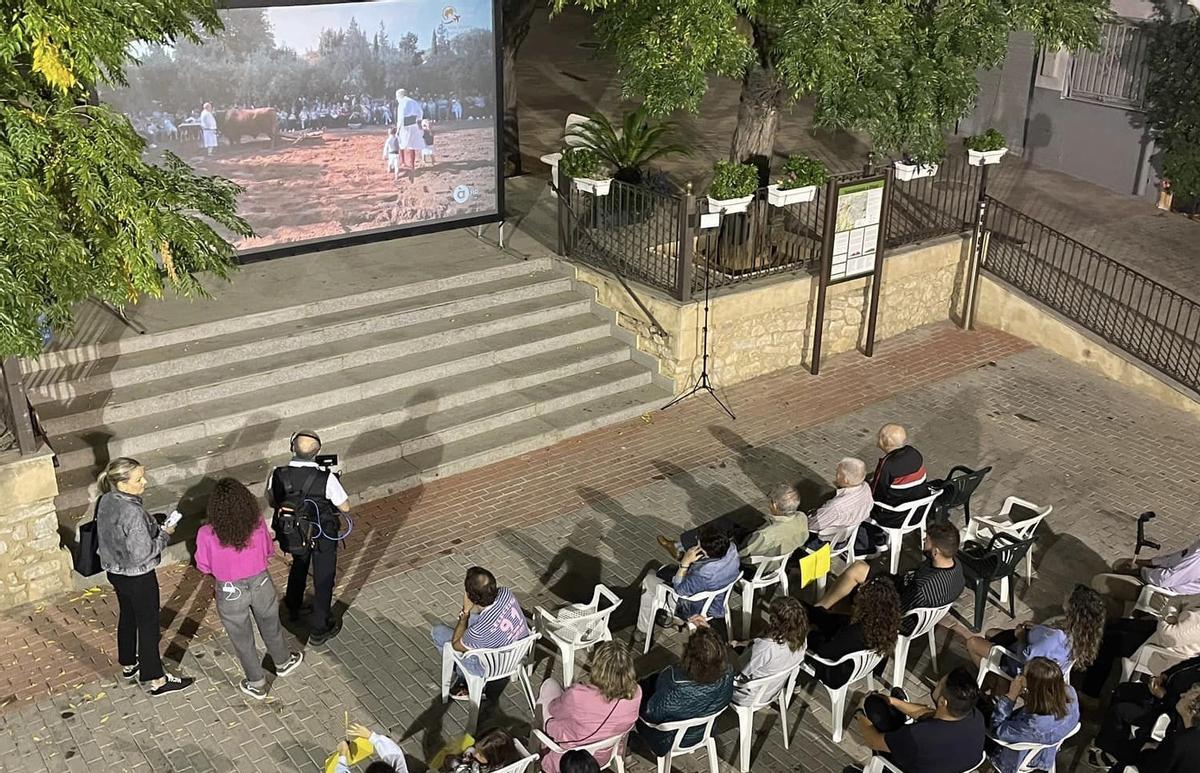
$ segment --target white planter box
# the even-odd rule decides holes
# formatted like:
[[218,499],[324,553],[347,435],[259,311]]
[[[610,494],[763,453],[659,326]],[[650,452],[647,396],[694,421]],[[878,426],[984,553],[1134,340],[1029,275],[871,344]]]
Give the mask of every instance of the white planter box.
[[893,163],[896,180],[907,181],[936,175],[939,168],[939,164],[908,164],[896,161]]
[[609,194],[612,178],[601,179],[581,178],[575,178],[574,183],[577,190],[599,196],[605,196]]
[[768,186],[768,200],[771,205],[778,207],[782,207],[811,201],[815,198],[817,186],[813,185],[781,190],[777,184]]
[[968,164],[978,166],[998,164],[1003,157],[1009,150],[1005,147],[994,151],[982,151],[968,150]]
[[710,212],[729,214],[740,213],[746,212],[750,204],[754,200],[754,195],[728,199],[717,199],[710,196],[706,197],[707,199]]

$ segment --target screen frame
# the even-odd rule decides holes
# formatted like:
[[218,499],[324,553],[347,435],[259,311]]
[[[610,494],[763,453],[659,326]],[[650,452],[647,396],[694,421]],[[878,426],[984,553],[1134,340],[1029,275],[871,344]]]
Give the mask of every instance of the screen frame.
[[[495,98],[493,122],[494,144],[494,172],[496,183],[496,211],[446,221],[426,222],[377,228],[338,236],[322,237],[236,251],[238,264],[244,264],[301,254],[305,254],[469,227],[504,221],[505,204],[503,128],[504,115],[502,26],[503,20],[501,0],[491,0],[495,85]],[[217,10],[234,10],[272,7],[277,8],[332,5],[372,4],[380,0],[226,0]]]

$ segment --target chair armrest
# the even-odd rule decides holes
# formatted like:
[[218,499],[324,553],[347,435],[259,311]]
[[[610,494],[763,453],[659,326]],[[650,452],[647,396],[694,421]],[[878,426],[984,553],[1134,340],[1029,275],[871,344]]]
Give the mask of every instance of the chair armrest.
[[536,741],[541,745],[547,748],[551,753],[562,754],[567,751],[558,745],[554,740],[549,737],[541,730],[534,728],[533,735]]
[[594,593],[593,602],[596,602],[598,609],[598,603],[601,598],[608,600],[613,607],[619,606],[622,600],[612,592],[607,586],[601,585],[597,585]]
[[[984,516],[978,516],[972,515],[972,524],[977,523],[983,526],[998,530],[1002,530],[1012,525],[1010,521],[1004,521]],[[1005,511],[999,515],[1006,516]]]
[[809,650],[806,650],[805,655],[806,660],[810,659],[825,666],[835,666],[843,664],[856,653],[850,653],[836,660],[831,660],[824,658]]
[[999,645],[993,645],[989,651],[987,657],[987,661],[989,668],[994,667],[998,669],[1006,657],[1014,660],[1019,663],[1024,663],[1024,657],[1021,655]]
[[874,502],[874,506],[880,509],[892,512],[900,512],[905,509],[902,507],[895,507],[881,502],[876,500]]
[[1003,741],[988,733],[988,739],[998,745],[1012,750],[1025,751],[1050,747],[1054,744],[1042,744],[1030,742],[1022,742],[1020,743]]

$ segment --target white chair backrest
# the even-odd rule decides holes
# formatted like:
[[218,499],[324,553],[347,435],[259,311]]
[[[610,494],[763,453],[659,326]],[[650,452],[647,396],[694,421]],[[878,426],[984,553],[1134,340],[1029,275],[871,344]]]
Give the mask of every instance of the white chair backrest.
[[856,561],[855,544],[860,525],[855,525],[840,529],[829,542],[831,549],[831,558],[843,557],[847,565]]
[[753,679],[740,683],[740,693],[735,693],[734,703],[740,706],[748,707],[755,710],[770,705],[778,696],[782,690],[791,686],[803,663],[801,659],[795,666],[775,674]]
[[473,649],[461,654],[462,659],[474,656],[480,664],[484,673],[484,678],[490,681],[512,676],[518,672],[540,635],[532,631],[529,635],[513,643],[500,648],[490,649]]
[[533,754],[518,740],[514,739],[514,745],[519,756],[518,760],[506,766],[496,769],[491,773],[522,773],[538,758],[538,754]]
[[1147,583],[1142,586],[1134,607],[1136,611],[1145,612],[1161,618],[1163,609],[1177,594],[1169,590]]
[[610,737],[601,739],[587,744],[578,744],[572,745],[568,748],[564,748],[540,730],[534,729],[533,733],[538,740],[543,745],[552,753],[561,754],[571,750],[579,750],[586,751],[594,757],[605,751],[611,751],[615,754],[628,735],[629,731]]
[[842,687],[847,688],[855,682],[863,678],[879,664],[883,656],[871,650],[862,650],[850,653],[836,660],[828,660],[810,652],[807,656],[810,659],[830,667],[842,665],[848,663],[852,663],[852,672]]
[[566,117],[564,129],[563,144],[568,147],[581,147],[584,143],[580,138],[570,133],[573,128],[581,124],[587,123],[590,119],[588,116],[572,113]]
[[[678,599],[693,602],[703,602],[699,614],[705,617],[709,617],[709,611],[717,599],[723,599],[727,612],[729,607],[729,597],[735,586],[741,578],[740,575],[724,587],[687,596],[679,595],[672,590],[668,591]],[[670,608],[675,608],[673,603]]]
[[892,506],[876,501],[876,507],[891,512],[899,513],[903,512],[907,513],[900,527],[894,527],[906,531],[915,530],[921,524],[925,522],[935,500],[942,494],[940,489],[925,497],[907,502],[897,506]]
[[994,742],[1000,746],[1011,750],[1024,752],[1016,769],[1017,773],[1030,773],[1041,768],[1032,767],[1039,753],[1048,749],[1058,749],[1081,729],[1081,723],[1077,722],[1075,726],[1061,739],[1054,743],[1011,743],[998,740],[993,738]]
[[750,556],[748,563],[755,567],[755,574],[749,581],[754,585],[760,587],[778,583],[782,573],[786,571],[787,565],[793,554],[790,552],[780,556]]
[[[620,599],[602,584],[598,584],[595,588],[592,600],[586,604],[563,607],[552,614],[540,607],[535,607],[535,617],[544,632],[582,648],[590,646],[608,637],[611,615],[620,603]],[[603,600],[608,600],[608,605],[601,610],[600,606]]]
[[1009,518],[1013,505],[1018,505],[1024,508],[1037,512],[1037,515],[1018,521],[1010,521],[1003,526],[1003,530],[1022,540],[1032,537],[1038,526],[1053,510],[1053,506],[1040,506],[1022,499],[1009,496],[1005,501],[1000,513],[1000,517]]
[[[679,752],[689,752],[699,748],[711,737],[714,723],[724,709],[713,714],[697,718],[663,723],[655,725],[647,723],[649,727],[665,732],[675,732],[671,748],[672,754]],[[691,745],[684,745],[684,737],[691,729],[703,727],[703,734],[696,743]]]
[[906,637],[914,639],[926,634],[949,612],[953,604],[949,604],[939,607],[914,608],[905,613],[904,617],[914,617],[916,621],[915,629]]

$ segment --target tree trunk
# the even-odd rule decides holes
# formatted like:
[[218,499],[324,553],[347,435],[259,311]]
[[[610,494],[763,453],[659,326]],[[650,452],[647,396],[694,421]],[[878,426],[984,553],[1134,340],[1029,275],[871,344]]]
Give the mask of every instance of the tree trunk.
[[504,113],[503,130],[503,145],[506,177],[523,173],[521,157],[517,99],[516,58],[520,47],[529,32],[532,16],[538,5],[537,0],[504,0],[503,10],[502,51]]
[[736,126],[731,143],[730,157],[733,161],[754,163],[759,169],[760,183],[765,185],[769,174],[769,168],[784,97],[783,90],[772,68],[755,62],[744,75]]

